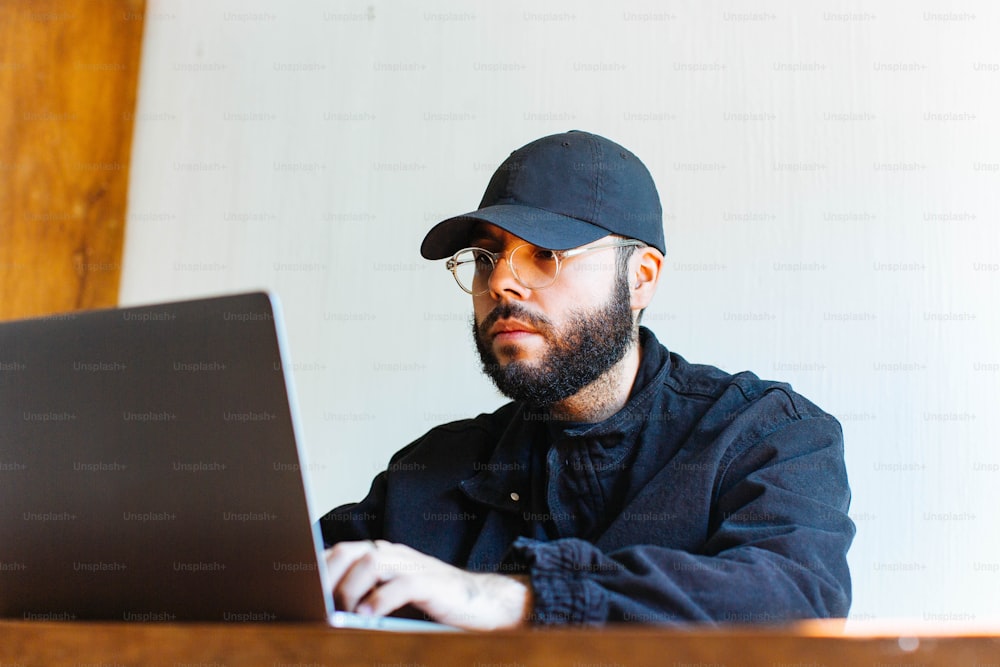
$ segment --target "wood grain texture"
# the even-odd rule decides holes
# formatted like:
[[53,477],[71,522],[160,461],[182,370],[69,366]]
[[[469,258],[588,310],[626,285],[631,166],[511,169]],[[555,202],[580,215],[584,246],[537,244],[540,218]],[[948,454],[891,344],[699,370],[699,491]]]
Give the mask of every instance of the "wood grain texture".
[[1,0],[0,5],[0,253],[0,320],[116,305],[120,278],[130,153],[142,39],[144,0]]
[[447,666],[478,667],[675,667],[802,666],[811,665],[866,667],[917,665],[928,667],[996,664],[1000,641],[996,636],[925,636],[901,641],[896,635],[865,637],[824,636],[792,626],[782,628],[712,627],[659,628],[627,626],[603,628],[543,629],[493,633],[411,634],[337,630],[317,625],[101,623],[1,621],[0,626],[0,658],[7,664],[36,665],[291,665],[385,667]]

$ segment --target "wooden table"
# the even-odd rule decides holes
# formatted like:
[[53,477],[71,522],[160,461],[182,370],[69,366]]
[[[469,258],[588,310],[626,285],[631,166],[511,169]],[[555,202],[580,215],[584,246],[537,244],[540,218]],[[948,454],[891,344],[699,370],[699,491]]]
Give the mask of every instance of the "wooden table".
[[331,629],[321,625],[111,623],[0,621],[0,662],[2,666],[60,665],[117,667],[127,665],[168,665],[172,667],[218,667],[236,665],[264,665],[275,667],[359,666],[368,667],[430,667],[455,665],[465,667],[622,667],[627,666],[674,667],[731,667],[758,665],[769,667],[901,667],[907,665],[962,667],[1000,665],[1000,633],[943,631],[924,628],[915,636],[883,629],[845,634],[837,624],[809,623],[777,628],[691,626],[679,629],[623,626],[606,628],[537,629],[487,634],[403,634]]

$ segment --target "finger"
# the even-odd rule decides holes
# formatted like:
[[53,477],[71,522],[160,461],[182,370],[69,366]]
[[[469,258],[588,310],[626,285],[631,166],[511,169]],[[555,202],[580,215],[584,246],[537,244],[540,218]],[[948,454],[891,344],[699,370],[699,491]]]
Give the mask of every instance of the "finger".
[[336,589],[340,581],[357,560],[372,552],[374,548],[371,542],[367,541],[357,542],[340,542],[333,547],[324,551],[324,558],[327,571],[329,584],[332,589]]
[[333,590],[334,603],[338,609],[349,611],[357,611],[357,607],[360,601],[371,593],[381,582],[377,565],[377,558],[372,554],[367,554],[358,560],[349,568]]
[[404,576],[389,581],[371,590],[368,595],[361,600],[358,608],[359,612],[379,616],[386,616],[408,604],[413,604],[419,607],[419,603],[424,601],[427,592],[422,590],[427,585],[422,583],[418,577]]

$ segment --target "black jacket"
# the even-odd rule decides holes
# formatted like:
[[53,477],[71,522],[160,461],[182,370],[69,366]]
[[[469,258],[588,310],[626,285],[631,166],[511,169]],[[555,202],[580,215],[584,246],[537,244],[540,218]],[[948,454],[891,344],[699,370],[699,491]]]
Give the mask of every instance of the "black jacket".
[[515,401],[488,415],[439,426],[396,454],[362,502],[337,508],[320,520],[326,546],[342,540],[381,539],[404,543],[442,560],[472,570],[530,574],[535,597],[534,620],[539,623],[670,622],[688,621],[775,622],[798,618],[846,616],[850,603],[850,577],[845,557],[856,530],[847,515],[850,498],[839,423],[785,384],[765,381],[748,372],[730,375],[714,367],[692,364],[666,350],[649,330],[641,329],[642,361],[630,400],[620,412],[598,424],[566,425]]

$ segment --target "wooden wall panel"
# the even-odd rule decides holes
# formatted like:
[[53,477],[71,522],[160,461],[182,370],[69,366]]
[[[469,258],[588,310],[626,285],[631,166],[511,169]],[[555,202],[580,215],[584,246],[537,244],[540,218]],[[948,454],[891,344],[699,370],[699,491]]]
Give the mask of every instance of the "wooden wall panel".
[[0,0],[0,320],[116,304],[119,285],[131,143],[142,39],[144,0]]

